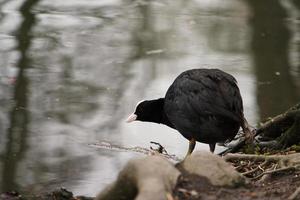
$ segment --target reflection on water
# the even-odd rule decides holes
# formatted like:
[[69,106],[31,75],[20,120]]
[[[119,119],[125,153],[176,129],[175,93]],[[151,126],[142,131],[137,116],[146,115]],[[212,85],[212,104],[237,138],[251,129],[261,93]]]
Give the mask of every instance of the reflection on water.
[[16,64],[17,71],[15,77],[12,100],[15,104],[11,106],[11,110],[8,114],[9,120],[6,136],[6,143],[0,144],[4,146],[2,165],[2,178],[1,191],[11,190],[13,188],[17,188],[18,184],[16,181],[18,163],[22,160],[27,149],[27,145],[28,131],[30,124],[28,109],[28,99],[27,95],[29,88],[29,82],[26,71],[30,66],[30,59],[27,52],[30,47],[31,41],[30,31],[35,22],[34,16],[31,12],[31,8],[39,1],[36,0],[27,0],[20,8],[20,12],[24,20],[23,21],[20,26],[15,32],[15,38],[17,42],[16,50],[18,51],[20,56]]
[[[291,74],[291,66],[289,57],[291,34],[288,27],[289,23],[286,23],[287,16],[287,12],[281,4],[280,1],[252,1],[248,1],[254,15],[250,19],[250,23],[253,28],[252,31],[252,40],[251,45],[253,52],[253,59],[254,69],[258,83],[257,84],[257,100],[261,119],[279,114],[288,108],[299,100],[299,88],[298,90]],[[272,12],[266,12],[266,10],[272,3]]]
[[[38,192],[63,186],[81,195],[94,195],[114,179],[121,168],[131,157],[144,156],[135,153],[111,151],[104,149],[98,149],[87,144],[99,141],[106,141],[124,146],[134,146],[149,147],[149,141],[157,141],[164,145],[169,152],[180,156],[184,155],[188,145],[187,141],[174,130],[164,126],[148,123],[124,124],[124,120],[140,99],[162,97],[175,77],[184,70],[199,67],[213,67],[220,68],[234,75],[238,80],[244,101],[246,115],[253,126],[261,119],[281,112],[299,100],[299,72],[300,68],[299,51],[299,1],[240,1],[232,0],[224,2],[219,0],[165,1],[73,1],[25,0],[19,1],[0,2],[0,101],[2,106],[0,110],[0,191],[15,190],[23,190],[27,192]],[[207,145],[197,145],[198,149],[208,149]]]

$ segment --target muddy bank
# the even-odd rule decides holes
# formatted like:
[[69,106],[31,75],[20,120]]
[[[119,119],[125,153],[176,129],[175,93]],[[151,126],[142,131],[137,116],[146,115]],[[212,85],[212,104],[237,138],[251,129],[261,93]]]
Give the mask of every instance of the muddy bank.
[[288,155],[278,155],[266,156],[260,155],[230,154],[223,158],[208,152],[196,152],[182,162],[176,164],[175,166],[166,159],[159,156],[151,156],[128,163],[118,176],[117,180],[108,187],[97,196],[95,200],[133,199],[137,200],[142,199],[144,200],[151,199],[167,200],[183,200],[214,199],[282,199],[286,198],[290,200],[299,199],[300,173],[299,169],[300,153],[295,153]]
[[17,192],[8,192],[0,194],[0,199],[7,200],[91,200],[95,199],[91,197],[79,196],[74,196],[72,192],[67,190],[67,189],[62,188],[54,191],[42,194],[38,194],[24,195],[20,194]]
[[[174,164],[164,157],[159,155],[149,156],[129,161],[120,173],[116,181],[99,193],[97,197],[92,197],[76,196],[71,192],[65,189],[60,189],[43,194],[27,195],[22,195],[15,192],[8,192],[0,195],[0,199],[11,200],[33,200],[37,199],[46,200],[131,200],[147,199],[166,200],[195,200],[206,199],[210,200],[219,199],[229,200],[242,199],[260,199],[265,200],[270,199],[274,200],[285,199],[291,200],[300,199],[300,172],[299,168],[300,158],[300,153],[295,153],[288,155],[275,155],[269,156],[238,154],[231,154],[222,158],[209,152],[194,152],[193,156],[188,157],[185,161]],[[278,158],[276,166],[272,172],[270,167],[276,162]],[[262,159],[271,160],[270,163],[262,162]],[[285,165],[285,168],[280,165]],[[262,173],[264,175],[258,176]]]
[[[274,175],[268,180],[263,182],[251,182],[243,186],[235,188],[213,186],[208,180],[200,176],[195,175],[187,173],[182,173],[179,178],[173,193],[174,197],[174,200],[198,200],[202,199],[213,200],[217,199],[230,200],[251,200],[257,199],[264,200],[276,200],[287,199],[292,196],[292,195],[300,185],[300,171],[294,172],[290,171]],[[298,195],[293,199],[300,199],[300,195]]]

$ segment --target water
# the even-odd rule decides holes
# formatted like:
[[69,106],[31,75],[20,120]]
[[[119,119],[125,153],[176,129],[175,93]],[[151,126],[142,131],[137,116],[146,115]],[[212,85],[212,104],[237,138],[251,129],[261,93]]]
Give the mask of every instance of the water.
[[[170,152],[180,157],[184,156],[189,143],[177,132],[164,126],[148,123],[124,123],[127,115],[131,113],[139,100],[162,97],[170,84],[179,73],[187,69],[200,67],[219,68],[234,75],[238,80],[244,103],[246,117],[252,125],[268,117],[276,115],[299,101],[300,75],[300,5],[298,0],[271,0],[259,1],[183,0],[173,1],[69,0],[17,0],[7,1],[1,0],[0,5],[0,182],[0,192],[11,190],[31,192],[41,192],[61,187],[65,187],[76,194],[93,196],[116,178],[117,174],[130,158],[144,156],[138,153],[103,149],[90,145],[99,141],[105,141],[122,146],[131,147],[138,146],[148,148],[151,140],[159,142]],[[196,148],[208,150],[208,146],[198,144]]]

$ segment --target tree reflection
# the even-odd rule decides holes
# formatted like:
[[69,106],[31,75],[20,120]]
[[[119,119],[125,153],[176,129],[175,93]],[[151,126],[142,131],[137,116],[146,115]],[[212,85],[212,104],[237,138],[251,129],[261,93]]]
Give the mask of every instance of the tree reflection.
[[[297,68],[299,69],[297,69],[300,74],[300,44],[299,40],[297,45],[298,47],[297,51],[298,55],[297,60],[298,58],[297,64],[298,64]],[[300,13],[300,1],[298,0],[293,0],[293,3],[298,10],[298,13]],[[298,25],[297,23],[298,29],[299,30],[300,30],[299,19],[298,20]],[[299,73],[298,76],[300,76]]]
[[278,0],[276,1],[272,0],[256,1],[248,0],[248,4],[249,4],[253,14],[250,23],[253,28],[251,47],[252,47],[253,53],[254,70],[257,78],[257,100],[260,112],[261,119],[278,114],[282,112],[295,103],[297,100],[296,88],[290,73],[290,65],[288,55],[288,46],[291,35],[284,20],[288,15]]
[[17,50],[19,51],[20,57],[17,63],[18,71],[15,84],[13,100],[14,100],[14,105],[11,110],[10,115],[10,125],[7,132],[7,141],[6,145],[3,159],[2,182],[2,191],[15,190],[17,186],[15,181],[16,177],[16,173],[18,164],[23,157],[27,149],[26,144],[26,140],[28,132],[29,121],[28,104],[28,99],[27,95],[29,91],[28,90],[29,81],[26,75],[26,70],[30,65],[30,59],[28,55],[28,50],[31,44],[31,37],[30,32],[32,28],[35,23],[35,17],[31,10],[34,5],[38,3],[39,0],[28,0],[21,6],[20,11],[23,18],[23,22],[21,23],[20,27],[16,32],[16,39],[18,43]]
[[155,29],[154,25],[156,20],[152,10],[151,4],[152,3],[148,2],[143,4],[138,4],[137,7],[138,12],[141,17],[141,20],[136,29],[134,29],[132,33],[133,43],[136,48],[136,51],[134,52],[133,59],[141,59],[147,57],[147,52],[151,51],[152,50],[160,49],[164,44],[160,43],[163,42],[159,40],[159,36],[162,36],[162,34],[157,32]]

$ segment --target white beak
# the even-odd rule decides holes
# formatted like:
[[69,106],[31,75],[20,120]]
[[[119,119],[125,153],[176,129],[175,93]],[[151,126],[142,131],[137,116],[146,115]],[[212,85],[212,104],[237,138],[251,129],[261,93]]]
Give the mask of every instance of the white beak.
[[137,119],[137,115],[133,113],[134,114],[132,114],[127,118],[126,122],[129,123],[135,121]]

